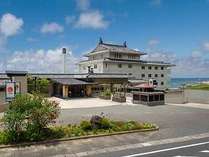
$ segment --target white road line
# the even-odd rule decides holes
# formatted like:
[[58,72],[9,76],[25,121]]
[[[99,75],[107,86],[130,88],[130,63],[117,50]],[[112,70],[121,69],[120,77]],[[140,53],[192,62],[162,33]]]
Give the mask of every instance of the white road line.
[[176,150],[186,148],[197,146],[208,144],[209,144],[209,141],[206,142],[198,143],[187,145],[175,147],[164,149],[153,151],[142,153],[135,154],[124,156],[121,157],[137,157],[147,155],[158,153],[163,152],[174,150]]
[[172,156],[175,157],[198,157],[196,156],[183,156],[177,155],[179,156]]
[[202,153],[209,153],[209,150],[202,150],[204,151],[199,151]]

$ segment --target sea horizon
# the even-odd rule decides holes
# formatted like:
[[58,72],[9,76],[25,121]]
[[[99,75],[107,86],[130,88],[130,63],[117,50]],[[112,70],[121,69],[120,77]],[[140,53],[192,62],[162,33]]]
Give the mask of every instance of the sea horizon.
[[181,77],[183,78],[177,77],[171,77],[170,85],[173,89],[174,88],[180,87],[186,84],[191,84],[207,81],[209,81],[209,78],[205,77]]

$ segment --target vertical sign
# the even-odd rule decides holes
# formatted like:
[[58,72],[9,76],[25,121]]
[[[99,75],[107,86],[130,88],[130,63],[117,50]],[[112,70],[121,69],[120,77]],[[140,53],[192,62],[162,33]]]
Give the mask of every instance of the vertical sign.
[[16,82],[15,85],[15,94],[20,94],[20,82]]
[[15,96],[15,83],[13,82],[7,82],[6,85],[6,99],[7,101],[11,101]]

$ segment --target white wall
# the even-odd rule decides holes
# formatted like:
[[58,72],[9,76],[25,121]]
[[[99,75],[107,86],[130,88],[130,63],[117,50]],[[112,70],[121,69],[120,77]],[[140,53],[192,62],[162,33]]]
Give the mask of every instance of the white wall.
[[[158,83],[158,88],[160,89],[164,89],[169,87],[170,73],[170,69],[165,66],[163,66],[164,68],[165,69],[161,70],[162,65],[152,65],[137,63],[118,63],[108,62],[104,62],[104,60],[93,60],[91,61],[81,62],[79,65],[79,72],[82,73],[88,73],[88,66],[92,66],[90,67],[93,68],[94,73],[114,73],[129,74],[133,74],[129,76],[134,78],[132,79],[141,79],[149,81],[147,80],[151,79],[156,80]],[[132,68],[130,68],[129,69],[128,64],[132,64]],[[120,68],[119,69],[118,64],[122,64],[122,67]],[[151,70],[147,68],[150,66],[153,68]],[[152,77],[148,77],[148,74],[152,74]],[[94,68],[94,65],[97,65],[97,68]],[[156,71],[155,66],[159,67],[158,68]],[[142,74],[145,74],[145,77],[142,77]],[[146,67],[144,68],[146,69],[142,69],[142,66]],[[159,75],[157,76],[159,77],[155,77],[155,74]],[[165,75],[163,76],[165,77],[161,77],[161,74]],[[161,85],[161,83],[162,82],[165,84]],[[107,63],[107,68],[106,66]]]
[[[88,73],[88,67],[89,65],[92,69],[93,68],[94,73],[103,73],[103,61],[99,60],[92,60],[94,61],[83,62],[79,63],[79,73]],[[95,64],[97,66],[95,69]]]
[[[152,79],[157,81],[158,83],[159,88],[165,89],[163,88],[168,88],[169,80],[170,76],[169,78],[170,71],[166,66],[162,66],[164,67],[164,70],[161,70],[161,66],[157,66],[158,68],[158,70],[155,70],[155,66],[157,65],[143,65],[138,63],[132,63],[132,68],[130,68],[128,67],[128,63],[121,63],[122,64],[122,68],[119,68],[118,65],[119,63],[104,63],[103,68],[104,66],[103,71],[106,73],[122,73],[129,74],[131,73],[133,75],[129,75],[136,79],[142,79],[147,80]],[[148,68],[150,66],[153,68],[150,71]],[[148,77],[148,74],[152,74],[152,77]],[[145,66],[145,69],[142,69],[142,66]],[[145,74],[145,77],[142,77],[142,74]],[[163,76],[165,77],[161,77],[161,74],[165,75]],[[155,75],[156,74],[159,76],[155,77]],[[162,82],[165,84],[161,85],[161,83]],[[106,64],[107,64],[107,68],[106,69]]]

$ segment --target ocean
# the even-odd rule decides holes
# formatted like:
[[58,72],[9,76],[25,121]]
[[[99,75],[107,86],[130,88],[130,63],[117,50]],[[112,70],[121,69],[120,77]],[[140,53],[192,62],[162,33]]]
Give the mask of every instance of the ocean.
[[192,84],[205,81],[209,81],[209,78],[171,78],[171,80],[170,84],[172,88],[176,88],[182,86],[184,84]]

